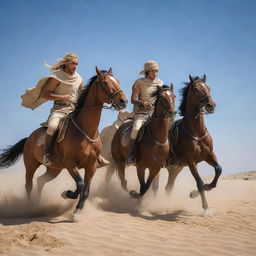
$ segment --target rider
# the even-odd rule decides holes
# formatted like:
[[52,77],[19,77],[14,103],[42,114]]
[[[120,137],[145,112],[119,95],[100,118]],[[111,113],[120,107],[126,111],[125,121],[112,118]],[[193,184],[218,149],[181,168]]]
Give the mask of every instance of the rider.
[[[25,98],[23,94],[23,101],[22,105],[33,109],[47,100],[53,100],[54,102],[47,124],[47,128],[45,140],[44,151],[43,164],[46,166],[50,166],[52,162],[50,151],[54,140],[55,134],[61,119],[65,117],[74,110],[76,100],[80,90],[82,90],[84,86],[82,77],[75,71],[78,65],[78,56],[73,53],[68,53],[62,58],[58,60],[55,64],[51,66],[47,64],[44,64],[51,69],[52,73],[50,76],[39,81],[38,85],[30,91],[38,89],[39,90],[38,95],[35,102],[34,102],[28,106],[24,104]],[[108,162],[100,156],[98,160],[98,167],[106,166]],[[29,93],[29,90],[25,95]]]
[[133,125],[130,137],[130,140],[128,150],[128,158],[126,164],[129,165],[136,165],[136,160],[134,156],[134,146],[139,130],[148,118],[153,114],[154,108],[153,109],[155,99],[150,95],[155,91],[157,86],[163,86],[163,81],[156,77],[159,71],[159,67],[157,62],[153,60],[148,60],[144,65],[144,70],[139,73],[145,75],[145,78],[141,78],[135,81],[133,86],[132,91],[131,101],[134,106],[133,111],[135,116]]

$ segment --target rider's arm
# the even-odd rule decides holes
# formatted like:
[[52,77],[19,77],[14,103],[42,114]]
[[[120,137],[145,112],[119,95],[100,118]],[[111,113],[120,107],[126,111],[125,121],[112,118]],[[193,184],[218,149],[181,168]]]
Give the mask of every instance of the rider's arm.
[[81,83],[78,90],[80,91],[85,87],[83,82],[81,82]]
[[49,78],[46,82],[42,89],[40,93],[40,97],[41,97],[48,100],[60,100],[69,101],[71,100],[71,96],[69,95],[59,95],[54,93],[55,88],[56,89],[60,82],[57,80],[53,78]]
[[145,108],[149,108],[150,106],[151,105],[147,102],[140,100],[139,98],[141,87],[140,89],[140,84],[135,84],[133,87],[131,99],[131,103],[134,104],[138,104],[139,106],[143,106]]
[[131,102],[132,104],[136,104],[143,105],[143,101],[141,100],[139,100],[140,90],[140,86],[139,84],[135,84],[133,87],[132,91]]

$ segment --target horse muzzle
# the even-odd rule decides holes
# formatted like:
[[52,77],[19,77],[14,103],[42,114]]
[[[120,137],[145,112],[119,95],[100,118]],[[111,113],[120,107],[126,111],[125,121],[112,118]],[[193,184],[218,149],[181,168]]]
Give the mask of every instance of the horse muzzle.
[[168,112],[167,110],[166,116],[172,120],[172,122],[175,118],[177,113],[176,109],[175,111],[169,110]]
[[212,114],[210,113],[214,113],[216,105],[215,103],[207,103],[205,106],[205,111],[206,109],[207,113]]
[[114,108],[118,111],[122,110],[122,109],[126,108],[127,104],[128,104],[128,100],[126,99],[120,98],[116,100],[115,100],[113,104]]

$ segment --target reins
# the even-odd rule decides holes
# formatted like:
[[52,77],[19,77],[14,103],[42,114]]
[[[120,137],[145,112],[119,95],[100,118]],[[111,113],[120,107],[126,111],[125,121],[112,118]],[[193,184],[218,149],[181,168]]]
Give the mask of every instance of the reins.
[[154,142],[155,143],[159,146],[164,146],[168,144],[168,136],[165,142],[163,143],[160,142],[154,138],[150,130],[150,126],[148,124],[148,131],[149,135]]
[[[160,96],[160,92],[161,92],[165,90],[169,90],[169,88],[164,88],[159,92],[159,96],[157,97],[160,97],[159,99],[158,99],[161,105],[165,112],[163,116],[161,117],[151,117],[149,118],[148,127],[148,132],[150,137],[154,142],[155,143],[159,146],[164,146],[168,144],[168,135],[166,141],[164,143],[160,142],[154,138],[150,130],[150,126],[151,120],[164,119],[162,120],[167,119],[171,118],[170,117],[166,116],[169,112],[168,106],[173,105],[173,102],[169,102],[168,104],[164,104],[162,101]],[[173,115],[176,111],[173,111],[175,112],[172,112]]]
[[[123,91],[122,90],[118,90],[113,93],[109,93],[101,83],[100,79],[98,78],[95,82],[97,87],[98,83],[99,84],[103,90],[105,94],[109,97],[111,106],[109,107],[102,104],[94,106],[84,107],[83,106],[80,110],[79,108],[79,112],[89,110],[95,108],[99,108],[110,109],[115,107],[115,105],[113,99],[115,96],[116,95]],[[93,143],[99,140],[99,131],[97,136],[98,137],[94,139],[89,137],[78,125],[75,121],[74,119],[74,115],[72,113],[71,117],[70,117],[73,124],[78,130],[81,134],[83,134],[86,139],[91,143]],[[95,93],[95,98],[97,98],[96,91]]]
[[72,122],[76,128],[80,131],[89,142],[93,143],[97,141],[98,141],[99,137],[99,133],[98,131],[98,135],[96,139],[93,139],[91,138],[78,126],[73,117],[73,115],[71,115],[71,117],[70,117]]
[[193,136],[187,129],[185,126],[184,122],[182,122],[182,126],[185,132],[191,137],[195,140],[197,141],[201,141],[202,140],[209,135],[207,131],[207,129],[204,135],[200,137]]

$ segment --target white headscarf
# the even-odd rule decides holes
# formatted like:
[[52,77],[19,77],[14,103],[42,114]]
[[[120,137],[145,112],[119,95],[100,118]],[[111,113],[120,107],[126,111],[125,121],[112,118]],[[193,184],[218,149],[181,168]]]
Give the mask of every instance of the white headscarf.
[[152,70],[159,70],[159,66],[157,62],[153,60],[150,60],[144,63],[144,70],[141,71],[140,74],[145,74],[145,72]]

